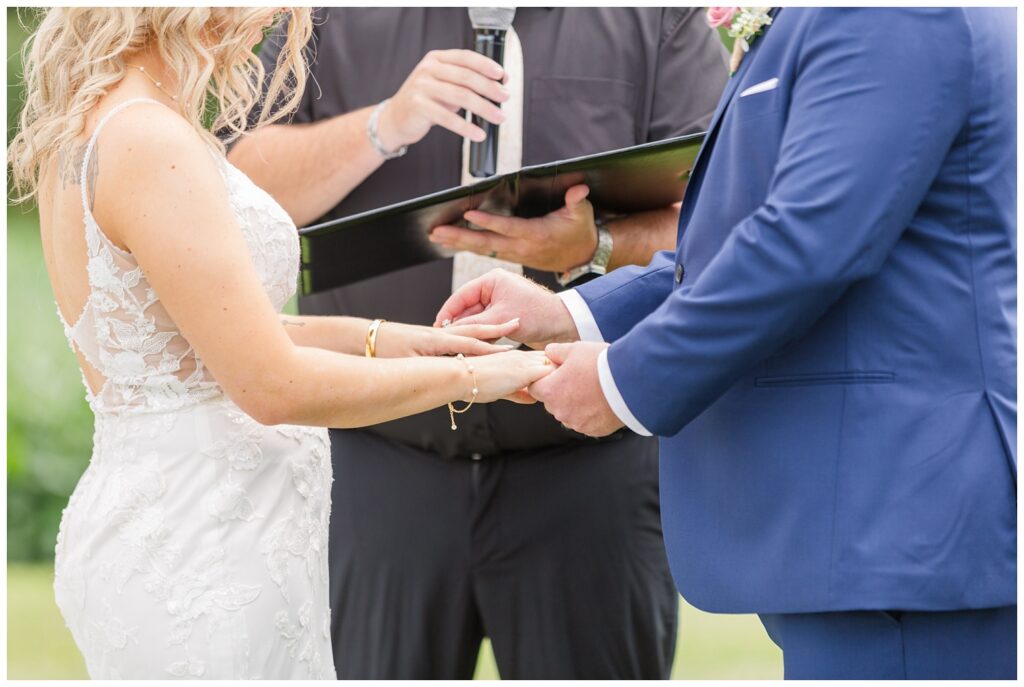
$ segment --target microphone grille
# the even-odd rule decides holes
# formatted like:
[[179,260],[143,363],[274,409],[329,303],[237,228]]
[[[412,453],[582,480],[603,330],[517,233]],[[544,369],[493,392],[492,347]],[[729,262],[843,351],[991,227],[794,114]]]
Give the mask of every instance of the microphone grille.
[[470,7],[468,10],[471,22],[474,29],[507,30],[512,24],[516,10],[514,7],[509,8],[497,7]]

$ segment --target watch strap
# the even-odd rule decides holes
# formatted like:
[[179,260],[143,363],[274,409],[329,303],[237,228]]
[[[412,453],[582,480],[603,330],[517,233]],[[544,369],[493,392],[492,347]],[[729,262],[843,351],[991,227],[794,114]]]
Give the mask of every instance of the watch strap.
[[565,286],[583,276],[590,274],[605,275],[611,258],[613,247],[613,238],[603,219],[595,219],[595,225],[597,232],[597,244],[594,255],[588,263],[573,268],[556,276],[556,279],[561,286]]

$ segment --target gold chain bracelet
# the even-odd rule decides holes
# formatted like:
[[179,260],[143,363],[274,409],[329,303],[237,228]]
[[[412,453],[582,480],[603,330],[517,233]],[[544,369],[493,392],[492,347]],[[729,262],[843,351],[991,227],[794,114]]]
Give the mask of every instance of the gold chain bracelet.
[[370,323],[367,333],[365,343],[365,356],[371,358],[376,357],[376,341],[379,328],[387,320],[381,319],[375,319]]
[[460,409],[456,409],[453,402],[448,402],[448,406],[451,422],[451,428],[454,432],[457,428],[455,420],[455,415],[464,413],[470,409],[476,401],[478,394],[478,390],[474,367],[467,361],[461,352],[456,357],[465,364],[470,374],[473,383],[472,394],[472,398],[464,408]]

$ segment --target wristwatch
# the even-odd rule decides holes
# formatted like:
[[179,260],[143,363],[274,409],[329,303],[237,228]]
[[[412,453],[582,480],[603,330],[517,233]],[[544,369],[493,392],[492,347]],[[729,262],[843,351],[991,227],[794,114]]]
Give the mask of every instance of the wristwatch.
[[565,286],[585,275],[590,274],[605,275],[611,258],[613,247],[613,238],[603,219],[595,219],[595,225],[597,232],[597,246],[594,254],[589,263],[578,266],[556,276],[556,280],[561,286]]

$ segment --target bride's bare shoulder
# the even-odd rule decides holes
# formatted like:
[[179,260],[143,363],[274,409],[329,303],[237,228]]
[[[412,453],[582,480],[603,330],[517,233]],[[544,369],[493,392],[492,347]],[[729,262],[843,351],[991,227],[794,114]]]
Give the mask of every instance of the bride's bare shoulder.
[[167,163],[175,165],[185,164],[189,167],[207,168],[211,166],[210,147],[185,119],[169,108],[158,103],[144,101],[131,104],[111,117],[100,132],[96,148],[111,168],[123,168],[134,173],[149,168],[158,172],[160,163]]
[[[216,184],[219,174],[215,161],[215,151],[184,118],[168,108],[157,103],[139,102],[125,108],[107,121],[100,132],[93,153],[96,157],[89,167],[96,172],[93,190],[98,220],[103,221],[99,214],[116,213],[136,205],[141,201],[151,201],[155,195],[173,196],[197,185]],[[117,223],[117,217],[110,217],[113,223]]]

